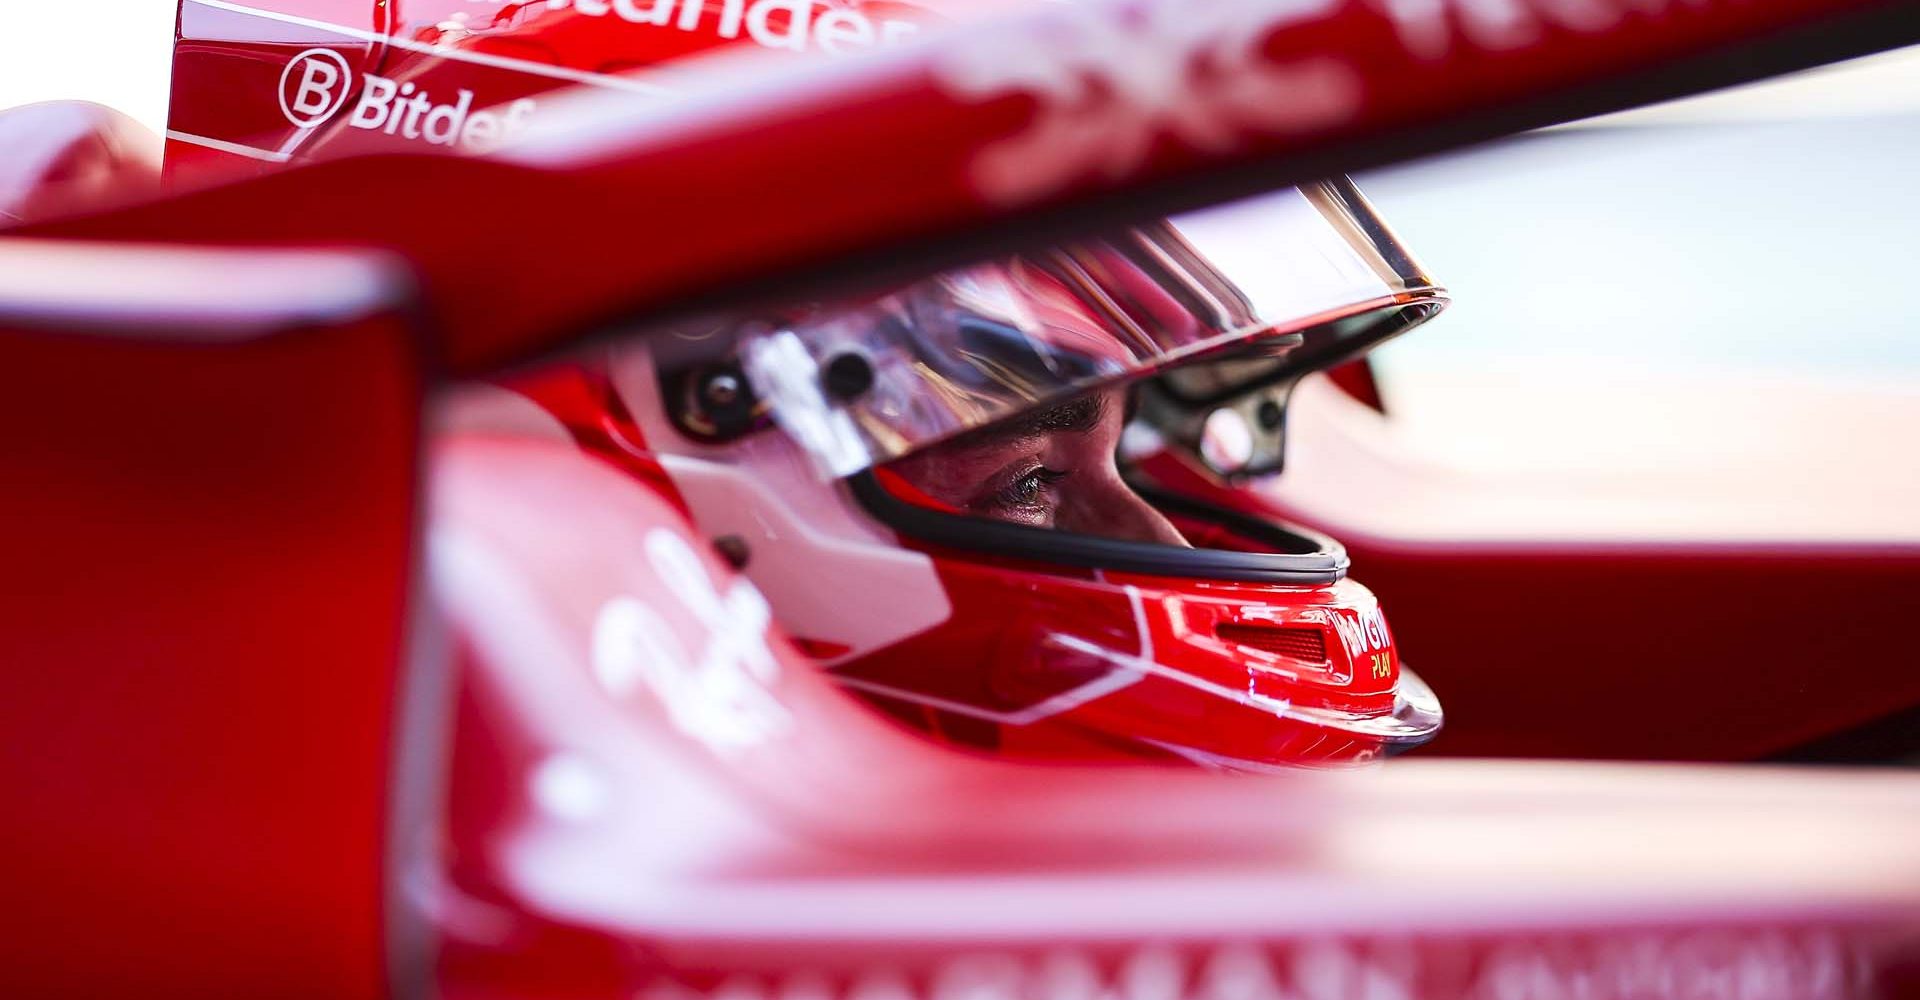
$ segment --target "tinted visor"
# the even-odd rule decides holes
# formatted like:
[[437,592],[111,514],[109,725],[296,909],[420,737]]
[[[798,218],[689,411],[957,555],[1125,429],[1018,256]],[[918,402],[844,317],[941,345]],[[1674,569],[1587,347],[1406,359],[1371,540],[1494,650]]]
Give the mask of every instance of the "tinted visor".
[[1405,252],[1349,182],[1339,178],[1130,229],[1122,233],[951,271],[859,303],[802,310],[746,333],[740,348],[746,374],[774,419],[807,448],[830,476],[845,476],[972,431],[1064,403],[1098,388],[1155,376],[1156,421],[1178,438],[1200,439],[1208,415],[1270,387],[1289,385],[1301,375],[1345,360],[1437,312],[1445,294]]

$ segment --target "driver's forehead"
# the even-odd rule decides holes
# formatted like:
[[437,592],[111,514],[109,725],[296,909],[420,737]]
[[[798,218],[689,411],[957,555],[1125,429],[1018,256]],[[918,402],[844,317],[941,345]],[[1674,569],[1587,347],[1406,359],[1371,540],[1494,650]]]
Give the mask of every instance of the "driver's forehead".
[[1109,410],[1107,393],[1091,393],[1035,412],[1014,420],[967,434],[930,450],[950,454],[999,451],[1063,433],[1089,434],[1099,426]]

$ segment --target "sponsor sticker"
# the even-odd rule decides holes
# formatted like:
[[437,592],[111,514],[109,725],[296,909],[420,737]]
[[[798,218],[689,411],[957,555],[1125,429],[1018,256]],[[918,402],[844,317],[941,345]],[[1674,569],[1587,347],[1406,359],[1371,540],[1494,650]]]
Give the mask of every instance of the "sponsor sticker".
[[458,88],[451,100],[443,100],[414,81],[401,81],[371,73],[364,74],[357,88],[351,65],[339,52],[325,47],[306,50],[295,57],[281,74],[279,104],[288,121],[298,129],[310,130],[334,119],[358,92],[358,98],[344,121],[348,128],[473,153],[490,152],[524,128],[538,107],[532,98],[517,99],[501,109],[475,109],[476,95],[472,89]]
[[1345,940],[1330,938],[1272,947],[1242,941],[1192,949],[1141,943],[1113,960],[1097,958],[1087,948],[1061,947],[1036,955],[1007,952],[962,952],[910,973],[883,966],[832,979],[806,970],[771,976],[734,975],[709,991],[667,981],[639,989],[637,1000],[1022,1000],[1588,1000],[1647,1000],[1678,997],[1753,1000],[1837,1000],[1870,995],[1863,952],[1839,934],[1815,929],[1746,929],[1703,927],[1663,932],[1622,932],[1575,936],[1518,935],[1494,941]]
[[[661,529],[650,533],[645,542],[649,560],[662,586],[679,604],[671,620],[645,601],[625,595],[609,601],[598,615],[592,638],[592,668],[605,691],[622,698],[644,684],[659,699],[675,727],[724,755],[752,748],[783,735],[792,727],[792,717],[773,692],[780,670],[766,637],[772,614],[766,600],[748,580],[734,579],[722,592],[687,542],[674,532]],[[696,622],[703,640],[692,647],[682,642],[673,622]]]
[[312,48],[300,53],[288,64],[281,77],[279,96],[281,110],[296,128],[307,129],[316,127],[332,117],[346,101],[351,90],[352,72],[347,60],[336,51],[326,48]]
[[980,194],[994,204],[1017,205],[1048,195],[1083,179],[1119,180],[1141,167],[1157,143],[1171,141],[1204,151],[1229,150],[1252,132],[1311,132],[1350,120],[1362,106],[1361,75],[1337,57],[1308,55],[1284,61],[1268,60],[1259,46],[1269,33],[1286,25],[1325,17],[1339,6],[1338,0],[1304,0],[1266,5],[1218,3],[1197,4],[1160,0],[1120,18],[1110,8],[1061,7],[1049,21],[1024,34],[970,34],[934,65],[937,84],[958,100],[983,103],[1009,95],[1030,96],[1037,109],[1024,129],[986,145],[972,163],[972,180]]
[[818,0],[707,0],[545,0],[548,10],[570,9],[589,17],[615,16],[629,23],[674,29],[689,34],[710,33],[725,40],[744,36],[761,47],[799,52],[817,51],[832,55],[846,54],[912,37],[920,28],[912,21],[872,17],[858,8],[834,6],[819,10]]

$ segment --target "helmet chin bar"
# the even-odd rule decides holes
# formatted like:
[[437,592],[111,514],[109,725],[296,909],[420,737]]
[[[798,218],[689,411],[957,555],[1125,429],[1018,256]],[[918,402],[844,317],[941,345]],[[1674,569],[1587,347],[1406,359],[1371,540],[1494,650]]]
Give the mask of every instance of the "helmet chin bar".
[[1056,565],[1166,576],[1314,586],[1329,585],[1344,578],[1350,564],[1344,547],[1329,537],[1300,528],[1264,521],[1156,490],[1136,490],[1151,503],[1201,519],[1216,521],[1242,536],[1272,547],[1271,553],[1183,547],[1073,533],[939,511],[908,502],[890,493],[871,471],[863,471],[844,480],[854,499],[878,521],[907,537],[953,548]]

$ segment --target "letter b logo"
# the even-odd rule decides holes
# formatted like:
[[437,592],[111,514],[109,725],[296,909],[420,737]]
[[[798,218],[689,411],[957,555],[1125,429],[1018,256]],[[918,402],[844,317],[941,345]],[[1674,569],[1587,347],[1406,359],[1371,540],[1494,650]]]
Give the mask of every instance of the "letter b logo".
[[300,53],[288,64],[281,77],[279,98],[282,111],[295,128],[312,129],[327,120],[344,105],[351,88],[351,70],[345,58],[331,49],[315,48]]

